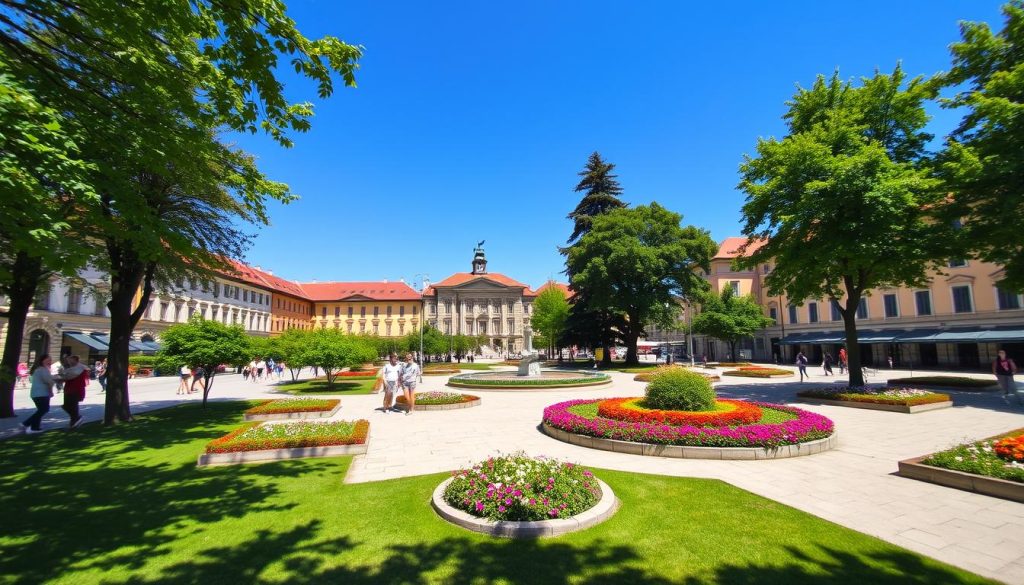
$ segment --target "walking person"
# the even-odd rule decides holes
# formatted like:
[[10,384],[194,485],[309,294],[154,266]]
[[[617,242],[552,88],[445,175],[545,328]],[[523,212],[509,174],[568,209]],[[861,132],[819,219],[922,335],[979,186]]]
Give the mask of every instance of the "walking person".
[[101,386],[101,393],[105,393],[107,386],[107,367],[105,358],[95,361],[94,367],[94,371],[97,380]]
[[410,415],[415,408],[415,393],[418,377],[420,373],[420,367],[413,359],[412,353],[406,353],[406,361],[401,370],[400,384],[404,392],[407,406],[406,415]]
[[267,371],[267,377],[268,381],[273,379],[276,369],[275,371],[276,364],[273,358],[269,358],[266,363]]
[[190,386],[191,370],[188,365],[183,365],[180,369],[180,374],[179,372],[180,380],[176,395],[188,394]]
[[261,359],[256,364],[257,378],[261,381],[263,378],[264,372],[266,368],[266,362]]
[[1014,376],[1017,372],[1018,368],[1013,359],[1009,358],[1005,350],[1000,348],[997,353],[997,357],[993,364],[992,369],[993,373],[996,377],[999,387],[1003,390],[1003,400],[1007,402],[1011,393],[1016,394],[1018,403],[1024,403],[1021,397],[1017,392],[1014,380]]
[[825,352],[822,365],[826,376],[834,375],[832,364],[833,364],[833,358],[829,352]]
[[52,361],[49,355],[44,354],[37,357],[30,371],[31,383],[30,396],[36,408],[35,412],[21,424],[27,434],[34,434],[42,432],[40,426],[42,418],[50,409],[50,401],[54,394],[54,388],[56,381],[50,372]]
[[30,379],[31,371],[27,363],[23,362],[18,363],[16,373],[18,386],[19,385],[23,387],[30,385]]
[[841,347],[838,353],[840,372],[841,375],[844,374],[847,368],[847,362],[848,358],[847,353],[845,347]]
[[66,356],[61,356],[58,361],[51,363],[50,370],[51,375],[56,381],[55,385],[56,393],[61,393],[63,389],[64,385],[63,373],[65,368],[65,363]]
[[202,366],[198,366],[193,373],[191,386],[189,392],[190,394],[196,391],[195,387],[198,382],[201,390],[205,392],[205,370]]
[[401,375],[401,367],[398,362],[397,356],[394,352],[389,355],[389,362],[383,366],[380,376],[383,381],[384,398],[382,411],[387,414],[393,408],[395,395]]
[[809,375],[806,368],[807,368],[808,360],[806,356],[802,352],[798,352],[796,359],[796,365],[798,366],[800,378],[800,382],[803,382],[805,377],[809,379]]
[[86,390],[90,377],[90,371],[85,365],[81,364],[78,356],[73,355],[68,358],[69,365],[64,370],[62,376],[65,381],[63,408],[68,414],[70,419],[69,428],[73,429],[78,427],[85,421],[80,412],[80,404],[85,398]]

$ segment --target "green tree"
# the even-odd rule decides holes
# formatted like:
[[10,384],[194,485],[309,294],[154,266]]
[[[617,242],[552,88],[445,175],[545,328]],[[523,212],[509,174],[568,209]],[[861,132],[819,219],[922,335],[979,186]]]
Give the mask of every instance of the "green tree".
[[333,387],[337,375],[343,368],[355,366],[375,360],[378,356],[378,351],[374,344],[361,336],[347,335],[336,329],[314,329],[309,335],[302,357],[302,362],[324,370],[329,388]]
[[986,23],[969,22],[961,24],[961,42],[952,44],[953,69],[935,79],[941,86],[962,88],[953,98],[944,101],[943,106],[965,110],[967,114],[949,138],[940,159],[940,174],[951,197],[944,208],[946,221],[964,220],[956,241],[965,256],[975,255],[986,261],[1002,265],[1005,272],[1001,286],[1011,290],[1024,291],[1024,240],[1020,229],[1024,216],[1024,72],[1024,0],[1012,0],[1001,8],[1006,20],[1002,30],[995,34]]
[[751,337],[759,331],[774,324],[774,320],[764,315],[761,307],[752,295],[737,296],[731,287],[725,287],[720,294],[706,293],[700,296],[700,312],[692,319],[692,328],[694,332],[711,336],[729,344],[731,354],[734,361],[739,359],[736,350],[736,344],[743,339]]
[[645,335],[645,324],[668,324],[673,321],[678,310],[675,297],[689,296],[706,289],[707,284],[697,273],[698,267],[708,272],[710,260],[717,248],[707,232],[692,226],[680,227],[682,216],[653,203],[631,209],[618,209],[595,217],[590,230],[568,251],[567,266],[572,276],[572,289],[586,295],[590,308],[622,316],[621,334],[627,348],[626,364],[638,364],[637,342],[640,336]]
[[[533,329],[542,340],[535,342],[535,347],[546,347],[549,351],[548,356],[552,355],[565,329],[569,313],[569,304],[566,295],[559,287],[551,285],[539,294],[533,303],[533,314],[530,322]],[[561,356],[559,351],[559,360]]]
[[223,364],[234,365],[247,362],[251,355],[251,340],[240,325],[228,326],[216,321],[205,320],[197,316],[188,322],[171,326],[161,335],[161,348],[157,355],[158,359],[165,363],[172,362],[179,366],[184,365],[194,368],[201,367],[204,372],[203,406],[205,407],[218,367]]
[[746,193],[743,234],[752,239],[764,240],[762,247],[749,247],[737,264],[750,268],[769,263],[774,267],[765,279],[769,295],[786,294],[792,303],[808,298],[829,298],[836,301],[843,316],[852,386],[863,386],[856,318],[857,310],[864,293],[872,288],[925,285],[928,271],[946,254],[947,225],[930,216],[938,199],[937,182],[929,177],[923,151],[929,136],[922,131],[927,119],[921,103],[932,94],[919,78],[904,84],[905,75],[898,66],[891,75],[877,73],[856,87],[834,75],[828,81],[820,75],[811,89],[800,89],[788,106],[789,135],[782,139],[759,139],[756,158],[746,157],[742,165],[740,189]]
[[297,381],[302,368],[313,365],[306,362],[305,349],[312,331],[295,328],[289,328],[277,337],[272,339],[276,355],[283,362],[290,372],[292,381]]

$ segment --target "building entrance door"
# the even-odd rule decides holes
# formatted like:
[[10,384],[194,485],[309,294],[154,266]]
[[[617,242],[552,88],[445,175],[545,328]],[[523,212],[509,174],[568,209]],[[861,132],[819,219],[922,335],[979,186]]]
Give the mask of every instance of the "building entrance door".
[[31,365],[38,356],[49,352],[50,338],[49,334],[45,330],[39,329],[35,329],[30,334],[28,358],[28,363]]

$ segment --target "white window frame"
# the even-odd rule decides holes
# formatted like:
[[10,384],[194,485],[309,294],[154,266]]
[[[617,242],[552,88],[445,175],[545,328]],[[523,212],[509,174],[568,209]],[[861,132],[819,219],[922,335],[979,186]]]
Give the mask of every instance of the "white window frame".
[[[821,322],[821,315],[820,306],[817,301],[811,301],[807,303],[808,321],[809,324],[817,323]],[[815,315],[812,315],[816,318],[812,318],[811,306],[814,305],[814,311]]]
[[[898,293],[883,293],[882,297],[883,303],[883,319],[899,319],[902,315],[902,309]],[[896,316],[888,316],[886,308],[886,297],[889,296],[895,297],[896,301]]]
[[[955,259],[951,259],[947,261],[947,268],[967,268],[969,265],[969,261],[965,258],[959,258]],[[963,265],[955,266],[952,265],[954,260],[961,261],[963,262]]]
[[[862,296],[859,302],[858,307],[855,312],[855,320],[869,320],[871,317],[870,309],[870,305],[868,301],[868,297]],[[864,317],[860,317],[860,310],[859,312],[860,303],[862,303],[865,309],[864,313],[865,313]]]
[[[973,286],[969,284],[958,284],[949,287],[952,313],[955,314],[972,314],[976,312],[976,305],[973,293]],[[960,312],[956,311],[955,296],[954,292],[956,288],[966,287],[968,290],[969,301],[971,306],[971,310],[967,312]]]
[[997,311],[1012,311],[1024,309],[1024,294],[1017,294],[1018,306],[1017,308],[1007,308],[1005,309],[1000,306],[1000,301],[999,296],[1000,289],[997,285],[993,285],[994,305]]
[[[935,316],[935,308],[933,294],[931,289],[919,289],[914,291],[914,300],[915,316]],[[920,314],[917,299],[917,294],[921,292],[925,292],[928,296],[930,313],[928,314]]]

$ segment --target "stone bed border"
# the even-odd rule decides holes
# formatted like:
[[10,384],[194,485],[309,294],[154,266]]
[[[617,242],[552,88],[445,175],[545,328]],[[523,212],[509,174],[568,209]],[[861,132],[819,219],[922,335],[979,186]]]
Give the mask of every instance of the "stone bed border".
[[837,432],[825,438],[793,445],[783,445],[771,450],[761,447],[714,447],[649,444],[594,437],[563,431],[542,421],[541,428],[543,432],[554,439],[583,447],[636,455],[688,459],[729,460],[764,460],[790,458],[816,454],[835,448],[838,444]]
[[903,477],[998,498],[1024,503],[1024,484],[999,478],[990,477],[932,466],[920,463],[931,455],[926,455],[905,460],[899,461],[897,475]]
[[804,403],[810,404],[848,407],[872,410],[894,412],[910,414],[935,410],[952,407],[953,401],[947,401],[914,405],[896,405],[865,402],[826,399],[798,396],[799,400]]
[[262,421],[285,420],[299,419],[300,420],[324,418],[330,418],[340,410],[341,406],[340,400],[330,411],[306,411],[282,413],[252,414],[244,414],[243,421]]
[[539,384],[521,385],[509,385],[505,386],[498,384],[487,384],[483,385],[467,384],[463,384],[457,381],[453,383],[450,378],[446,385],[454,388],[469,389],[480,391],[519,392],[544,391],[552,390],[594,387],[599,387],[609,384],[613,381],[609,375],[608,379],[598,381],[581,383],[546,385]]
[[[481,397],[475,397],[473,400],[449,404],[417,404],[415,412],[424,411],[437,411],[463,409],[480,406],[481,402]],[[406,411],[408,405],[396,401],[395,407]]]
[[451,523],[469,530],[497,537],[512,538],[533,538],[557,536],[586,529],[601,523],[612,517],[620,507],[620,502],[612,490],[603,480],[596,478],[602,492],[602,497],[592,508],[568,518],[537,521],[495,521],[477,517],[449,505],[443,498],[444,491],[454,478],[449,478],[438,485],[432,494],[431,505],[440,517]]
[[770,379],[788,377],[792,377],[797,374],[791,373],[782,374],[782,373],[763,375],[750,375],[730,373],[727,371],[721,373],[720,376],[724,376],[740,378],[759,379]]
[[204,453],[198,456],[197,467],[255,463],[294,459],[330,457],[365,454],[367,450],[367,443],[357,444],[274,449],[223,453]]

